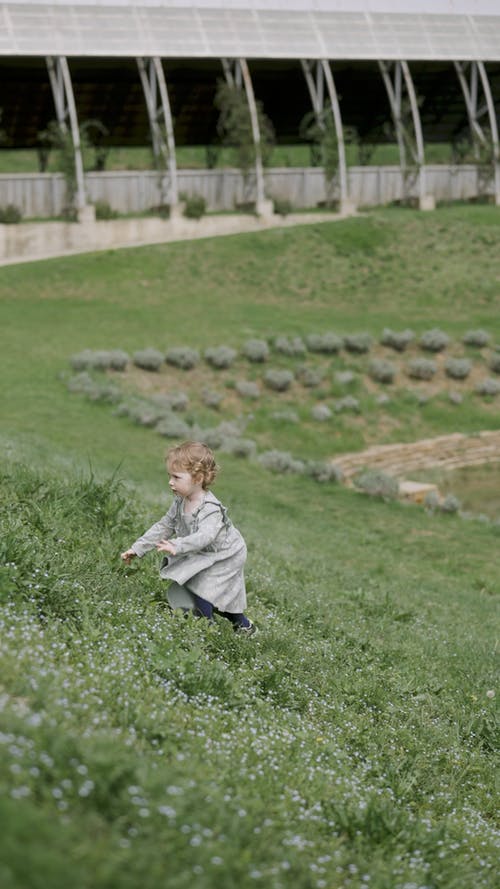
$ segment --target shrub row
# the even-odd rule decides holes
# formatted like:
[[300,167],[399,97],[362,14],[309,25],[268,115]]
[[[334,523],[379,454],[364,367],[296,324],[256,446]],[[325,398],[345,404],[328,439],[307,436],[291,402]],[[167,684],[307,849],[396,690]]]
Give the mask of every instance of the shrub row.
[[[200,350],[186,346],[170,347],[166,353],[154,348],[147,348],[134,352],[131,357],[122,350],[94,351],[87,349],[70,357],[70,362],[74,370],[105,369],[124,370],[130,361],[142,369],[154,372],[159,370],[164,362],[184,370],[191,370],[201,361]],[[355,354],[367,354],[373,346],[373,337],[367,333],[362,333],[339,336],[331,331],[320,334],[310,334],[303,337],[276,336],[271,342],[275,352],[292,357],[302,357],[308,352],[335,355],[342,349]],[[226,369],[232,365],[238,356],[237,350],[226,345],[206,348],[203,357],[215,369]],[[265,339],[251,338],[242,345],[241,353],[249,362],[262,363],[269,361],[271,353],[270,345]],[[398,332],[385,327],[380,340],[381,344],[402,353],[415,338],[414,332],[408,329]],[[449,335],[435,327],[421,335],[419,342],[420,347],[426,351],[436,353],[443,351],[450,342]],[[371,362],[369,373],[375,380],[386,383],[391,382],[397,370],[391,363],[382,359],[375,359]],[[419,379],[430,379],[435,372],[433,362],[415,358],[409,364],[409,375]],[[450,359],[445,368],[447,375],[457,379],[464,379],[470,371],[470,363],[465,359]],[[463,335],[462,342],[466,345],[482,348],[490,343],[490,335],[482,330],[472,330]],[[298,372],[304,377],[304,385],[316,386],[320,381],[317,377],[319,371],[303,368]],[[489,357],[489,367],[495,373],[500,374],[500,351],[496,351]]]
[[261,453],[257,458],[259,463],[266,469],[276,474],[294,474],[307,475],[320,482],[327,482],[331,481],[338,482],[342,481],[343,475],[341,469],[334,464],[321,461],[311,461],[296,459],[288,452],[273,449]]

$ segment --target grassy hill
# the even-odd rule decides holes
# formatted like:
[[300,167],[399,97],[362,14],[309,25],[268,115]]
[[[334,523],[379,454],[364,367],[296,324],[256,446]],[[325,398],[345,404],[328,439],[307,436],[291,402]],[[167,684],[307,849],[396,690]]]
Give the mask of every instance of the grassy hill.
[[[275,476],[253,462],[222,454],[217,491],[249,543],[249,612],[262,630],[254,640],[238,640],[223,622],[213,628],[169,614],[154,555],[126,570],[117,556],[167,504],[161,439],[99,405],[70,394],[61,380],[70,355],[82,349],[239,345],[250,337],[301,336],[326,329],[377,336],[383,328],[444,329],[457,344],[466,330],[482,327],[500,340],[498,257],[500,222],[496,209],[446,207],[431,216],[392,210],[332,225],[50,261],[0,270],[2,328],[7,334],[3,357],[1,532],[0,763],[0,882],[7,889],[123,887],[313,889],[494,888],[498,833],[493,775],[497,745],[495,627],[500,580],[497,526],[372,499],[335,484],[320,485],[302,476]],[[416,431],[493,428],[496,405],[468,394],[456,415],[437,409],[414,420]],[[321,456],[336,451],[329,438],[360,447],[364,436],[357,417],[317,428]],[[263,403],[260,433],[274,407]],[[293,395],[299,412],[307,394],[298,388]],[[293,450],[306,447],[294,425]]]

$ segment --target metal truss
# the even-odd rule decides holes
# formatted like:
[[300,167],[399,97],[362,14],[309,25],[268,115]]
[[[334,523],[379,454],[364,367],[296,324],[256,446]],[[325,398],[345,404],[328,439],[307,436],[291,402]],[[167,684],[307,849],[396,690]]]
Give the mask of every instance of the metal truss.
[[301,60],[302,69],[305,77],[317,123],[323,129],[325,125],[323,116],[325,108],[325,84],[333,119],[338,147],[338,177],[340,204],[341,210],[347,207],[349,203],[344,133],[338,97],[330,65],[327,60]]
[[423,136],[418,100],[407,61],[379,61],[378,63],[387,92],[399,150],[404,187],[404,197],[407,199],[417,194],[419,205],[423,207],[427,198],[426,189],[425,160]]
[[[235,59],[222,58],[221,60],[226,81],[229,86],[239,89],[244,88],[249,109],[255,154],[255,184],[256,210],[258,214],[269,211],[268,203],[265,198],[265,192],[261,145],[261,138],[257,108],[251,77],[246,59],[241,58]],[[247,187],[253,187],[250,179],[247,183]]]
[[63,132],[67,132],[69,124],[73,146],[76,184],[75,202],[77,212],[83,211],[86,206],[86,201],[83,162],[81,148],[80,135],[71,78],[66,56],[48,56],[46,61],[54,102],[58,124]]
[[[463,92],[469,124],[474,155],[480,170],[479,190],[484,194],[493,191],[495,203],[500,206],[500,152],[498,128],[490,84],[484,63],[480,60],[470,62],[453,62]],[[480,163],[485,152],[487,156],[487,162]],[[487,126],[483,124],[483,119],[487,119]]]
[[147,58],[140,57],[136,59],[145,98],[149,121],[154,155],[157,168],[160,174],[160,200],[163,205],[170,205],[171,210],[178,206],[178,186],[173,123],[167,87],[163,69],[160,58],[156,57]]

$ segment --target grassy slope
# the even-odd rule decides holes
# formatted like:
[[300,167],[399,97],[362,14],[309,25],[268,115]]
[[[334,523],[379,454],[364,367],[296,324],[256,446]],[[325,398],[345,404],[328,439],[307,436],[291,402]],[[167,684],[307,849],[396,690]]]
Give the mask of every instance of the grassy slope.
[[[292,333],[331,327],[342,330],[393,328],[442,326],[456,335],[471,327],[494,328],[498,315],[497,214],[479,210],[443,210],[433,217],[384,212],[371,220],[290,232],[85,257],[1,270],[3,327],[10,330],[5,359],[4,435],[16,458],[54,467],[41,473],[6,468],[2,488],[3,601],[1,783],[5,789],[0,877],[6,889],[74,885],[78,887],[248,887],[315,889],[422,886],[468,889],[494,886],[494,700],[485,695],[495,684],[493,611],[500,589],[499,565],[490,557],[499,537],[494,527],[447,517],[432,519],[418,509],[373,501],[335,486],[318,486],[302,478],[277,479],[247,462],[226,458],[217,488],[249,542],[250,611],[264,629],[254,645],[239,645],[225,626],[207,635],[199,625],[172,620],[165,611],[153,558],[124,575],[116,555],[166,503],[159,447],[148,431],[121,423],[105,409],[67,396],[56,378],[70,353],[84,347],[125,347],[154,344],[239,342],[251,334]],[[109,485],[76,477],[70,463],[90,460],[100,473],[125,460],[120,473],[137,487],[110,493]],[[423,275],[421,246],[434,255]],[[335,279],[334,303],[323,294]],[[482,262],[479,285],[472,259]]]
[[[140,432],[110,417],[108,411],[82,406],[66,396],[56,375],[67,368],[68,355],[83,348],[123,348],[131,351],[151,344],[159,348],[186,343],[202,346],[225,342],[236,346],[251,335],[298,334],[332,328],[344,333],[368,330],[378,337],[385,325],[397,329],[410,325],[418,332],[438,325],[455,337],[472,327],[484,327],[499,339],[498,249],[500,242],[499,220],[495,208],[444,208],[431,217],[404,211],[387,211],[362,219],[255,235],[91,255],[0,269],[2,329],[8,334],[8,347],[2,356],[5,391],[3,406],[3,427],[32,440],[38,438],[67,453],[86,451],[110,464],[109,439],[116,441],[115,464],[125,457],[128,468],[138,481],[144,472],[140,455],[146,444],[153,453],[155,445]],[[492,426],[496,418],[469,404],[463,408],[461,422],[470,430]],[[429,434],[452,430],[456,412],[441,406],[435,418],[429,405]],[[356,429],[354,425],[346,449],[356,448]],[[226,309],[221,320],[221,298]]]

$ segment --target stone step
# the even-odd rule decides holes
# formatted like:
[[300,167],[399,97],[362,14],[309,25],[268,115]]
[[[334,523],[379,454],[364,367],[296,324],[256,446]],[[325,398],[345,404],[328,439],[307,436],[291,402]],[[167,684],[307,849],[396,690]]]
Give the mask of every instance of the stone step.
[[377,469],[396,476],[404,475],[412,471],[434,468],[453,469],[468,466],[476,466],[500,461],[500,431],[485,431],[472,435],[458,433],[410,443],[373,446],[361,452],[340,455],[331,461],[342,470],[346,479],[365,468]]

